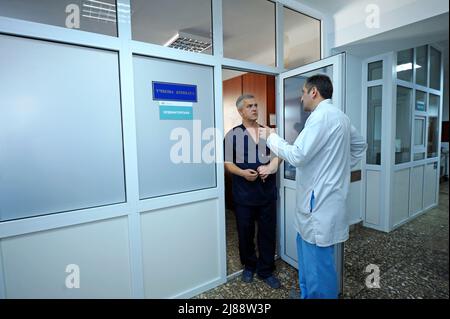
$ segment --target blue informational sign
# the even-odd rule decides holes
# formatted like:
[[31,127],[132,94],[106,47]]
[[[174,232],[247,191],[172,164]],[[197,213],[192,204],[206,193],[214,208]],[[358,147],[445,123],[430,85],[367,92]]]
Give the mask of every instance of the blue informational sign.
[[164,105],[160,105],[160,120],[193,120],[193,107],[168,106]]
[[153,100],[164,101],[170,101],[193,102],[197,102],[197,86],[195,85],[182,84],[161,82],[152,81],[153,93]]

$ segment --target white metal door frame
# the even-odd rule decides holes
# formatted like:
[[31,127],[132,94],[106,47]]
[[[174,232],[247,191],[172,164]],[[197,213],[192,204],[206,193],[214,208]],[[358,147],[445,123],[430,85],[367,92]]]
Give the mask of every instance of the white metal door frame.
[[[341,53],[315,62],[286,72],[280,74],[277,78],[277,101],[276,108],[278,134],[283,137],[285,134],[284,120],[285,122],[284,111],[284,80],[291,77],[327,67],[332,65],[333,69],[333,74],[332,79],[334,88],[333,93],[334,104],[340,107],[345,113],[345,53]],[[279,238],[278,249],[281,259],[297,269],[297,261],[286,254],[286,239],[285,224],[286,220],[285,215],[285,188],[296,190],[295,181],[289,180],[284,178],[285,163],[283,162],[280,167],[278,176],[279,196],[277,211],[278,213],[278,228]],[[338,274],[343,272],[343,258],[341,258],[338,264],[342,269],[338,269]],[[337,252],[343,257],[343,245]],[[340,281],[341,292],[342,290],[342,275]],[[340,256],[335,257],[340,259]]]

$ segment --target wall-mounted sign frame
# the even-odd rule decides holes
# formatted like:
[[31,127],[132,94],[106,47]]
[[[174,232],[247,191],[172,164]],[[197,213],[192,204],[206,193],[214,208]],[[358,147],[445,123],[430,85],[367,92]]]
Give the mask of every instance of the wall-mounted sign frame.
[[174,83],[160,82],[152,81],[153,95],[153,100],[162,101],[169,101],[192,102],[197,102],[197,86],[195,85]]

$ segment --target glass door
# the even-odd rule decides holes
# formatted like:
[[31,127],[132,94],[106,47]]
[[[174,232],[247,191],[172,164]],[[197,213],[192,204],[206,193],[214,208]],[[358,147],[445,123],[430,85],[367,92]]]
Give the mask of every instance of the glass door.
[[[344,64],[345,54],[340,54],[282,73],[278,78],[278,85],[280,100],[280,104],[276,114],[279,114],[278,130],[280,134],[287,141],[292,144],[303,129],[309,114],[304,111],[300,101],[302,89],[305,82],[308,77],[318,74],[324,74],[329,76],[332,80],[334,88],[332,103],[345,111],[344,96]],[[294,228],[296,186],[295,181],[296,176],[295,168],[284,161],[280,168],[279,181],[280,194],[279,201],[279,215],[280,219],[279,228],[280,240],[279,244],[280,257],[289,264],[296,268],[298,267],[297,259],[296,238],[296,232]],[[336,267],[338,274],[340,292],[342,292],[343,252],[343,245],[338,245],[336,253]]]

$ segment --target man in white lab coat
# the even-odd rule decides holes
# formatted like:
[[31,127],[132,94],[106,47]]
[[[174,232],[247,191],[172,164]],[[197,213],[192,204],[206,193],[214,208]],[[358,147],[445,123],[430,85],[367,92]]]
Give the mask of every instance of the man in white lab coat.
[[346,241],[349,236],[349,229],[346,202],[350,181],[350,168],[357,164],[363,155],[367,147],[365,141],[351,124],[349,118],[337,107],[331,103],[333,88],[331,81],[326,75],[316,75],[307,79],[303,88],[301,100],[304,110],[311,113],[305,124],[304,128],[299,135],[293,145],[289,144],[268,127],[259,129],[259,133],[262,138],[267,138],[267,145],[278,156],[296,167],[296,207],[295,226],[297,233],[297,240],[299,279],[301,298],[338,298],[338,283],[334,257],[336,244]]

